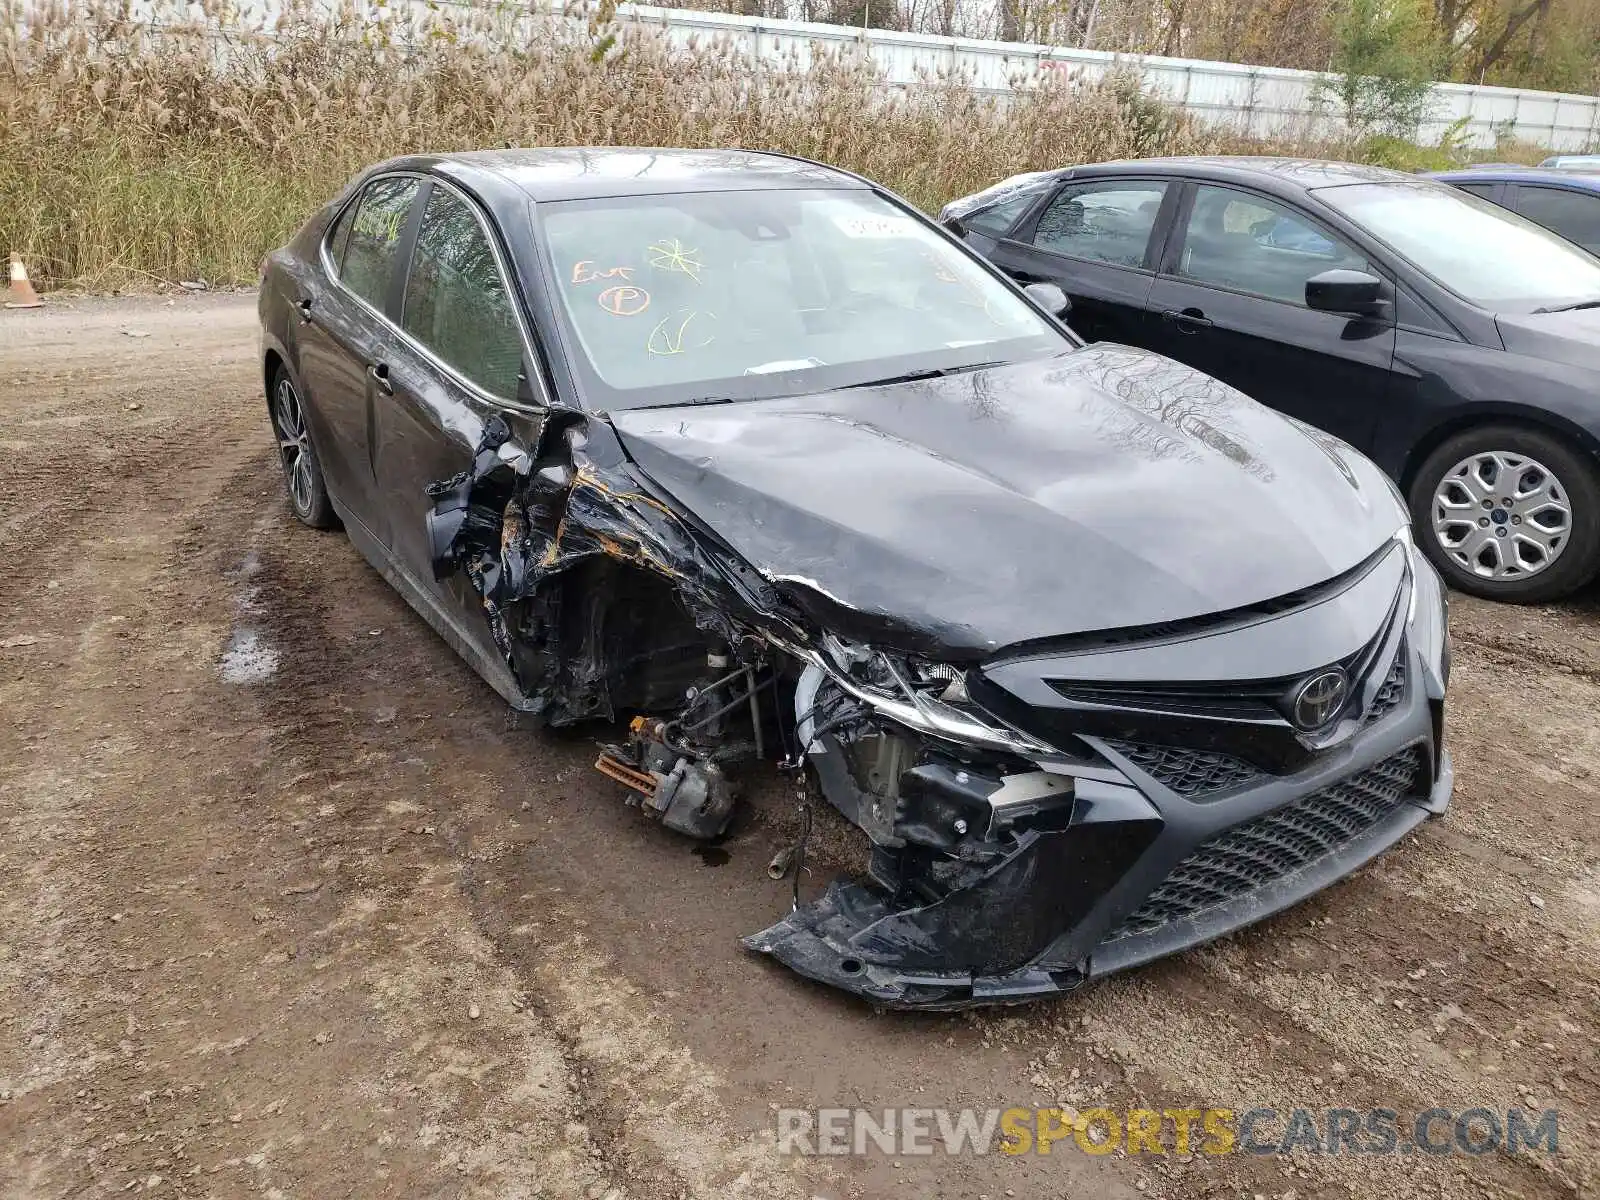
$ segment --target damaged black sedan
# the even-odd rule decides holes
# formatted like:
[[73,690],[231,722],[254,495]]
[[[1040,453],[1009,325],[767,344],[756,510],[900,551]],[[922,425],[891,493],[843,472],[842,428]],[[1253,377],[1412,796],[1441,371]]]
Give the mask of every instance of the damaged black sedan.
[[571,149],[412,157],[373,167],[264,263],[260,303],[265,391],[294,512],[310,526],[343,526],[364,554],[512,706],[554,726],[601,719],[621,730],[596,763],[642,811],[690,838],[721,835],[755,762],[802,770],[870,845],[870,867],[745,940],[798,972],[889,1006],[948,1008],[1049,995],[1260,920],[1351,872],[1448,804],[1452,772],[1440,739],[1449,654],[1440,580],[1412,546],[1404,507],[1382,473],[1350,447],[1164,357],[1107,343],[1085,348],[1057,319],[1060,295],[1020,289],[895,197],[854,176],[783,156],[737,152]]

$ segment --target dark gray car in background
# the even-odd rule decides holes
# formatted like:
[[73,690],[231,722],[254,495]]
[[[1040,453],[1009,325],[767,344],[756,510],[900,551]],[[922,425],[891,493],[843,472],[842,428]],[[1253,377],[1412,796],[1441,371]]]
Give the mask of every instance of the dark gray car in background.
[[1333,433],[1371,457],[1398,483],[1407,499],[1419,542],[1451,586],[1492,599],[1537,603],[1570,594],[1600,572],[1600,259],[1512,212],[1439,182],[1378,168],[1343,163],[1261,158],[1172,158],[1105,163],[1021,176],[945,207],[942,222],[1018,281],[1056,283],[1071,296],[1073,327],[1085,337],[1143,347],[1198,368],[1280,411]]

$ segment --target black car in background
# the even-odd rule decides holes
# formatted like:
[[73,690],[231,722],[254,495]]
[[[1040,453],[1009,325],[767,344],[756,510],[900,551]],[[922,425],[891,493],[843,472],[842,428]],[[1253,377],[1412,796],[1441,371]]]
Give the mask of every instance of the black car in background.
[[1505,209],[1439,182],[1378,168],[1331,162],[1258,158],[1174,158],[1105,163],[1021,176],[944,208],[943,223],[1020,282],[1055,282],[1072,298],[1071,324],[1084,337],[1148,348],[1214,375],[1268,405],[1334,434],[1371,456],[1398,483],[1407,499],[1418,540],[1451,585],[1481,596],[1524,603],[1562,597],[1591,580],[1600,564],[1600,259]]
[[1585,169],[1563,168],[1533,168],[1501,165],[1473,167],[1429,174],[1429,178],[1438,179],[1519,214],[1596,254],[1600,254],[1600,164],[1591,164]]
[[858,177],[774,154],[566,148],[395,159],[368,170],[263,264],[261,376],[293,511],[309,526],[336,526],[513,707],[551,725],[607,721],[598,767],[645,813],[686,836],[717,837],[729,826],[738,784],[762,760],[809,770],[822,797],[858,829],[867,870],[806,901],[796,881],[794,909],[744,943],[802,973],[885,1004],[945,1008],[1049,995],[1257,921],[1350,873],[1448,804],[1452,771],[1440,737],[1449,659],[1442,591],[1383,472],[1344,443],[1279,416],[1208,376],[1146,351],[1083,343],[1056,320],[1056,289],[1023,290],[902,201]]

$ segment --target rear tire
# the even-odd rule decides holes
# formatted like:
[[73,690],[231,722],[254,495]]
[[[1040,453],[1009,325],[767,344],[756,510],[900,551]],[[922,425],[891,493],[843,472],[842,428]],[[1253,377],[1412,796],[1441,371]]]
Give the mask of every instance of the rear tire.
[[316,529],[336,529],[339,525],[311,439],[298,389],[285,367],[280,366],[274,374],[270,399],[270,415],[278,448],[291,510],[302,523]]
[[1600,483],[1594,463],[1557,437],[1534,429],[1508,425],[1487,425],[1456,433],[1433,451],[1417,471],[1410,490],[1410,508],[1415,539],[1452,588],[1485,598],[1512,603],[1539,603],[1566,597],[1592,579],[1600,568]]

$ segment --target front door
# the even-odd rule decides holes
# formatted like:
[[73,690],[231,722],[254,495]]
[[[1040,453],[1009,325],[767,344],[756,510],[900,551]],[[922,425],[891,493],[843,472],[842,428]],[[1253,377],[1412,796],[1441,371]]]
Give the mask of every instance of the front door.
[[508,421],[516,446],[535,451],[543,414],[526,402],[524,335],[488,226],[471,200],[440,181],[430,183],[399,310],[400,335],[391,339],[375,366],[375,471],[380,500],[389,515],[390,553],[414,584],[430,594],[448,620],[484,652],[498,659],[482,596],[463,572],[451,570],[436,579],[427,520],[434,503],[426,488],[470,467],[488,421],[497,415]]
[[1047,282],[1059,285],[1073,303],[1067,321],[1084,339],[1140,344],[1145,302],[1153,280],[1154,243],[1170,184],[1166,180],[1133,178],[1068,182],[1032,217],[995,246],[989,257],[1020,283]]
[[1179,234],[1171,240],[1148,299],[1151,347],[1232,385],[1258,401],[1328,431],[1362,449],[1369,448],[1385,400],[1396,341],[1393,306],[1383,318],[1356,318],[1309,309],[1305,303],[1305,281],[1335,267],[1381,274],[1359,252],[1308,215],[1255,192],[1217,185],[1197,184],[1178,212]]

